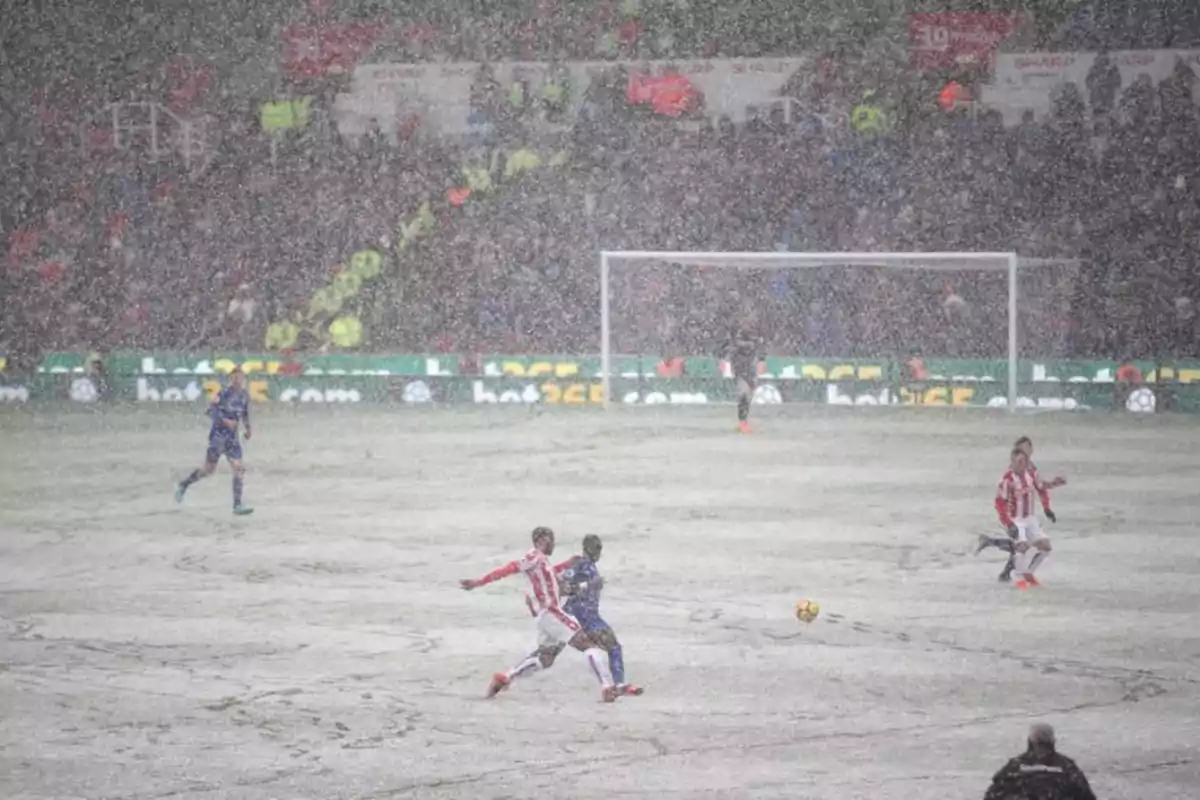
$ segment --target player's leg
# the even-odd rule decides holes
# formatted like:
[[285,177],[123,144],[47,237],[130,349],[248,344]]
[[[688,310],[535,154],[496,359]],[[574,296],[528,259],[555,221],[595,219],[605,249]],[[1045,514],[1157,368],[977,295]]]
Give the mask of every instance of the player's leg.
[[542,614],[536,619],[538,647],[507,671],[494,674],[486,695],[489,699],[506,688],[517,678],[526,677],[550,668],[566,645],[541,624]]
[[998,577],[999,582],[1007,582],[1011,581],[1012,574],[1015,569],[1016,563],[1015,539],[1010,536],[999,541],[1003,542],[997,546],[1008,551],[1009,555],[1004,567]]
[[607,654],[583,632],[579,630],[571,639],[569,644],[584,655],[593,673],[600,682],[602,689],[602,699],[606,702],[612,702],[617,698],[618,690],[614,685],[608,662]]
[[245,467],[241,459],[228,459],[233,473],[232,480],[233,512],[238,515],[247,515],[253,512],[253,508],[246,505],[243,500]]
[[1031,564],[1035,556],[1040,550],[1034,547],[1034,543],[1044,538],[1036,518],[1031,517],[1014,521],[1018,531],[1014,546],[1014,566],[1013,571],[1017,579],[1015,586],[1019,589],[1024,589],[1037,584],[1032,578]]
[[1008,537],[995,537],[984,534],[979,534],[977,541],[977,546],[975,552],[975,556],[991,546],[1011,553],[1013,550],[1012,540]]
[[225,455],[232,471],[232,487],[233,513],[237,515],[247,515],[253,512],[252,508],[244,504],[243,499],[245,469],[242,448],[235,435],[226,445]]
[[1026,581],[1032,586],[1041,586],[1035,575],[1036,571],[1044,564],[1052,549],[1051,542],[1048,536],[1043,533],[1038,526],[1031,536],[1031,554]]
[[[1010,554],[1002,571],[998,576],[999,582],[1009,582],[1011,578],[1016,565],[1016,556],[1015,551],[1010,550]],[[1012,541],[1008,544],[1012,547]]]
[[188,476],[177,484],[175,495],[176,502],[182,502],[188,488],[199,481],[212,475],[216,469],[221,453],[218,443],[211,439],[206,453],[205,460],[201,467],[192,471]]
[[613,702],[617,696],[617,691],[613,684],[607,653],[597,645],[588,634],[584,632],[578,621],[561,611],[547,611],[543,616],[546,620],[545,628],[548,634],[557,637],[558,641],[565,642],[584,655],[592,671],[602,685],[602,699],[606,702]]
[[596,620],[597,624],[591,625],[585,625],[585,630],[590,638],[601,648],[607,652],[610,670],[615,686],[620,694],[640,695],[644,692],[641,687],[627,683],[623,659],[623,649],[614,631],[602,620]]
[[487,697],[492,697],[509,686],[517,678],[526,677],[550,668],[566,645],[559,643],[539,647],[506,672],[495,674],[487,692]]
[[753,387],[750,381],[743,376],[736,376],[736,382],[738,395],[737,406],[738,421],[739,429],[746,433],[749,429],[749,419],[751,403],[753,395]]

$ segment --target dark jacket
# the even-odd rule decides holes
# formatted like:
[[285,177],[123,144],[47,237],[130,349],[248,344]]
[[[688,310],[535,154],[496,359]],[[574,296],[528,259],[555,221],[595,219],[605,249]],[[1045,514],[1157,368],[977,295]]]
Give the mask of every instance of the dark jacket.
[[1036,752],[1031,749],[1009,761],[995,776],[983,800],[1096,800],[1086,778],[1076,764],[1070,759],[1054,752]]

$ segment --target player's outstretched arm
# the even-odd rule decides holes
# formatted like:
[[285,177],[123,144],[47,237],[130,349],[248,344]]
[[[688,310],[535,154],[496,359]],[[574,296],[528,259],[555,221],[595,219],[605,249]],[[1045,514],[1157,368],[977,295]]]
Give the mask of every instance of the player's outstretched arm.
[[1043,482],[1037,477],[1035,477],[1035,486],[1039,499],[1040,503],[1047,518],[1052,522],[1056,522],[1056,515],[1051,507],[1050,491],[1051,485]]
[[509,576],[516,574],[521,570],[518,562],[513,561],[488,573],[480,579],[466,579],[460,580],[460,586],[465,590],[469,591],[480,587]]

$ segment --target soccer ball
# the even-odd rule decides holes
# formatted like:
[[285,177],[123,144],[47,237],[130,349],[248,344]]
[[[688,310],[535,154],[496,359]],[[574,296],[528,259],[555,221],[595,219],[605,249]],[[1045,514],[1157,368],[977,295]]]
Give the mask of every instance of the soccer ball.
[[1129,412],[1138,413],[1153,413],[1156,409],[1156,397],[1153,391],[1146,387],[1138,387],[1129,393],[1126,402],[1126,407]]
[[810,623],[816,619],[820,612],[820,607],[817,602],[806,599],[800,599],[795,606],[795,614],[798,620],[806,623]]

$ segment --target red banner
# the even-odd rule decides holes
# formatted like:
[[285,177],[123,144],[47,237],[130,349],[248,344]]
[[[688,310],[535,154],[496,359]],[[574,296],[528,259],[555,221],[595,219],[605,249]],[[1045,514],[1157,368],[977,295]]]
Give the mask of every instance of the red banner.
[[630,75],[627,86],[627,101],[634,105],[650,105],[656,114],[666,116],[677,117],[697,106],[701,99],[701,95],[687,77],[674,72],[658,76],[635,73]]
[[961,13],[918,13],[909,16],[909,30],[914,67],[923,70],[936,70],[988,64],[1002,41],[1011,34],[1021,20],[1019,14]]
[[369,53],[388,26],[380,23],[364,23],[342,24],[332,23],[321,25],[291,25],[284,28],[281,33],[283,48],[283,68],[290,76],[311,78],[351,71],[362,57]]

